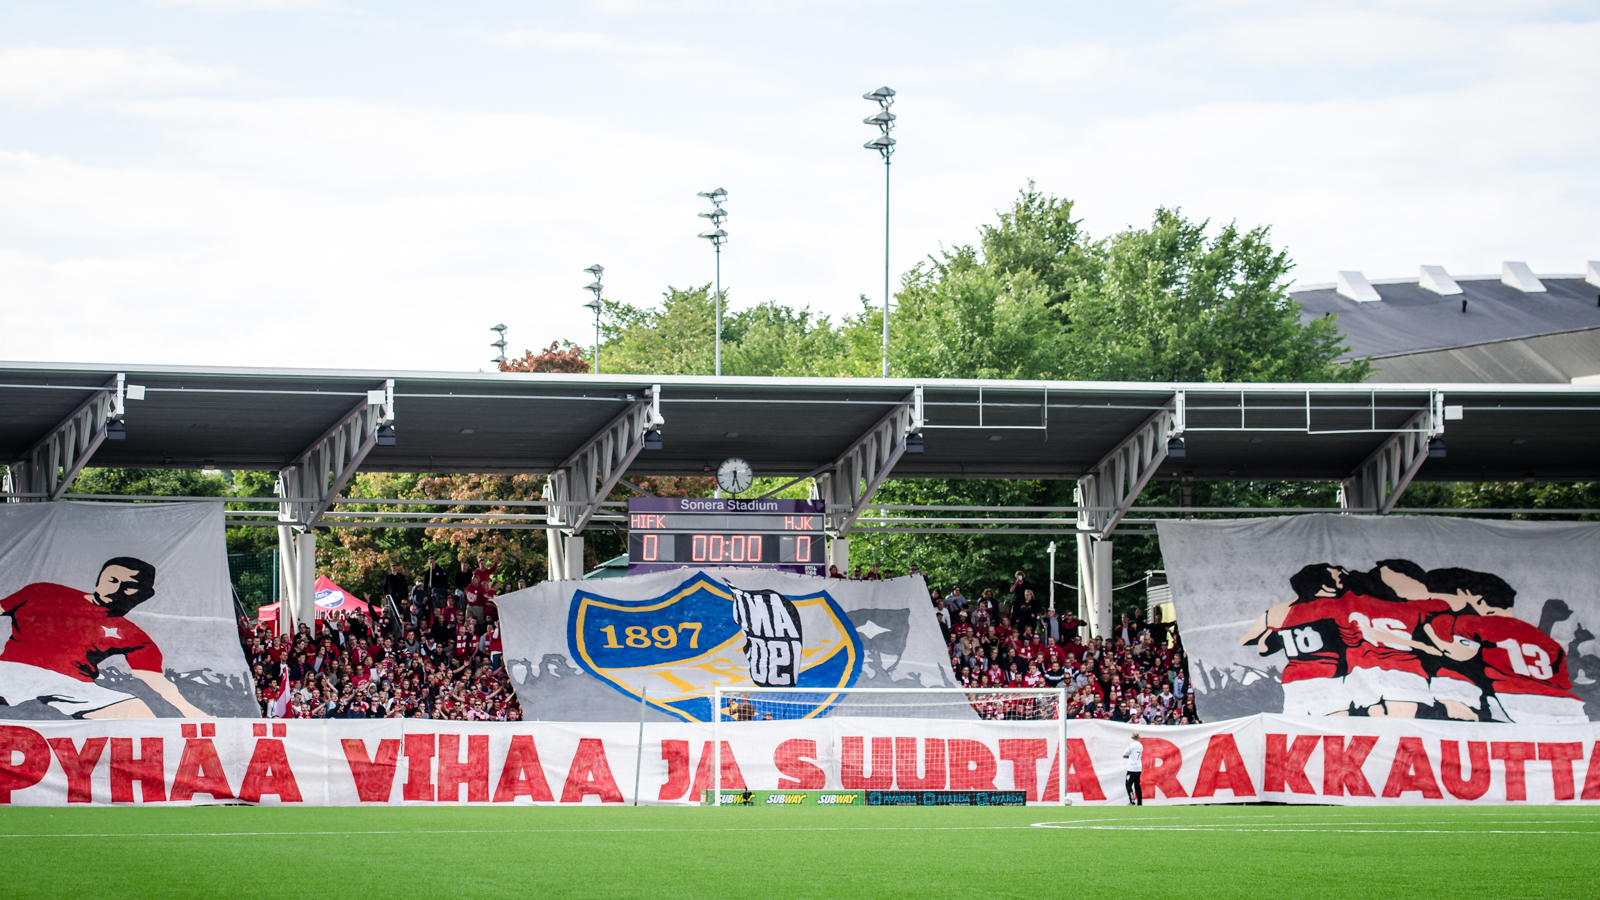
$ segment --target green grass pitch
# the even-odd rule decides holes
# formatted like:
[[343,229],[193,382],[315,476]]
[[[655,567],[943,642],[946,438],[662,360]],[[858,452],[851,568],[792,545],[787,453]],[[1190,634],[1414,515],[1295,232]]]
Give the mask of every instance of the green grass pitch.
[[0,809],[0,851],[6,860],[3,898],[301,898],[611,898],[917,898],[1240,898],[1546,898],[1600,896],[1600,808],[1368,808],[1219,806],[1119,808],[441,808],[350,809],[346,808]]

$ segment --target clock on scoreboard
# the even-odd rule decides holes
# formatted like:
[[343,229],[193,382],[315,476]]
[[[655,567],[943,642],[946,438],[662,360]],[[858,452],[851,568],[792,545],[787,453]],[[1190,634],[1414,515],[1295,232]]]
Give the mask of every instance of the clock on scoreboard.
[[633,498],[629,500],[629,572],[633,574],[685,567],[751,567],[774,568],[812,575],[826,575],[826,536],[823,530],[824,506],[823,501],[725,498]]

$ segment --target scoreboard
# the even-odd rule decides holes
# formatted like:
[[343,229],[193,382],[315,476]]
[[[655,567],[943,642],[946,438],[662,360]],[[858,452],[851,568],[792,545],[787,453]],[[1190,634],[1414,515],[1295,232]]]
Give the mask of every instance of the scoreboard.
[[826,575],[826,536],[823,529],[824,509],[823,501],[725,498],[633,498],[629,500],[629,574],[669,569],[725,566],[776,568],[811,575]]

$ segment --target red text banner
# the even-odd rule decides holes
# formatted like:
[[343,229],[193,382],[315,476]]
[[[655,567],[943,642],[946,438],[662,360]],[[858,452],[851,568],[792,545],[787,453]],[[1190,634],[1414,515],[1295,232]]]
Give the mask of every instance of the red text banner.
[[[712,727],[689,723],[647,725],[641,747],[637,723],[466,723],[426,721],[215,720],[194,722],[34,723],[0,725],[0,804],[47,806],[247,803],[271,805],[632,804],[637,763],[640,804],[691,804],[713,781]],[[1600,801],[1600,725],[1524,727],[1262,715],[1206,725],[1141,729],[1144,799],[1151,804],[1274,802],[1350,805],[1583,803]],[[1061,798],[1060,745],[1056,724],[835,718],[797,722],[724,723],[721,730],[721,781],[724,789],[1023,791],[1030,802],[1056,802]],[[1135,729],[1114,723],[1070,721],[1066,741],[1066,796],[1074,804],[1124,804],[1125,750]]]

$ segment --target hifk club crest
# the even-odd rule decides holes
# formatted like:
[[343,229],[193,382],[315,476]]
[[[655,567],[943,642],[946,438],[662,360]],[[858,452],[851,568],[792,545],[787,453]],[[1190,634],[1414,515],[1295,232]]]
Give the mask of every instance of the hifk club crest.
[[[861,675],[862,645],[849,618],[825,591],[795,597],[768,590],[742,591],[699,572],[663,596],[643,601],[616,600],[580,589],[574,595],[568,618],[568,641],[572,656],[583,668],[627,696],[638,700],[641,687],[648,687],[648,704],[686,721],[709,721],[713,686],[720,685],[725,692],[744,686],[796,687],[814,689],[848,688]],[[824,713],[843,693],[801,694],[808,705],[798,712],[787,702],[783,718],[811,717]]]

